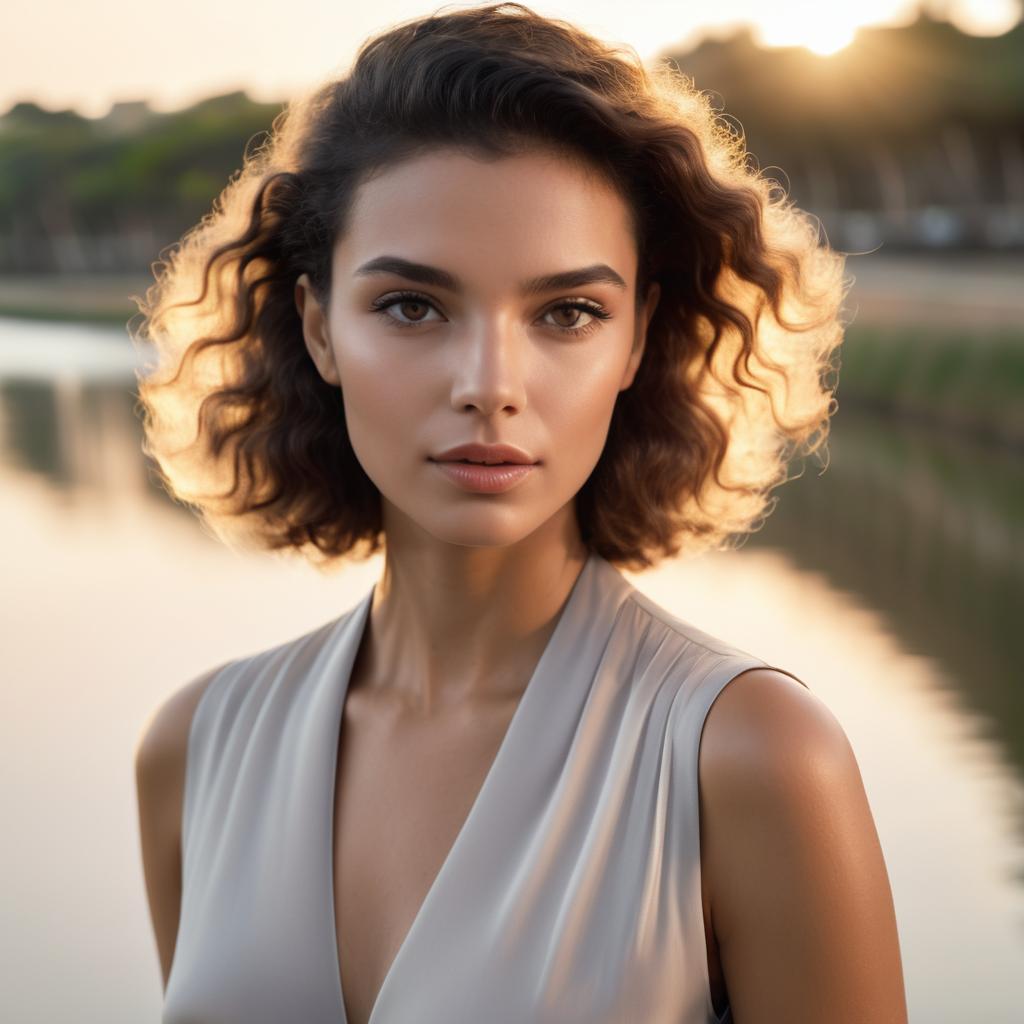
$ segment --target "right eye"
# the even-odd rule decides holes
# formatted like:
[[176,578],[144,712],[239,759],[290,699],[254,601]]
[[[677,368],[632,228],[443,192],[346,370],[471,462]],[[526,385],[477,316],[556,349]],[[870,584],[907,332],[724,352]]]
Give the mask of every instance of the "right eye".
[[[387,294],[378,299],[372,304],[371,309],[392,325],[405,328],[416,326],[430,321],[419,315],[429,309],[436,309],[431,301],[421,294],[413,292],[400,292]],[[412,319],[401,319],[386,311],[395,306],[413,307],[414,313]]]

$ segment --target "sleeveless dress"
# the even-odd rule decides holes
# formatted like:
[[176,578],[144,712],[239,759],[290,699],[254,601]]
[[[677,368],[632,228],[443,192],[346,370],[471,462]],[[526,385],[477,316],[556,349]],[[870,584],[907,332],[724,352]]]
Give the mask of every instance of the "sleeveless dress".
[[[698,749],[705,717],[716,696],[738,673],[767,663],[676,618],[630,584],[612,563],[591,552],[560,612],[556,626],[521,698],[477,797],[383,982],[369,1024],[725,1024],[712,1007],[702,910],[698,810]],[[375,585],[352,609],[295,639],[223,665],[207,687],[195,711],[189,734],[182,822],[182,898],[176,949],[164,999],[163,1024],[346,1024],[338,958],[333,895],[333,805],[340,726],[349,677],[371,608]]]

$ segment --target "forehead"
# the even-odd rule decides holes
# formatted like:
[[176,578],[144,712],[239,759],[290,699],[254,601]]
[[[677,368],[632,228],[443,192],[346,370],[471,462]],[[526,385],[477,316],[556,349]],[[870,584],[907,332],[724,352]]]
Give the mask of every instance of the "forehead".
[[629,281],[635,271],[636,253],[629,207],[612,184],[597,170],[580,161],[538,149],[492,160],[454,150],[433,150],[380,171],[359,187],[349,214],[347,229],[335,248],[335,264],[343,273],[385,252],[446,267],[470,281],[493,275],[512,275],[516,281],[532,272],[549,272],[605,261]]

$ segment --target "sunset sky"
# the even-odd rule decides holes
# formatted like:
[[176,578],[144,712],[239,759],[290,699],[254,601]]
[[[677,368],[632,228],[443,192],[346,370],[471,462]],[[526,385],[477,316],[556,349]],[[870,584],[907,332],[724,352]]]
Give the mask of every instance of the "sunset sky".
[[[31,100],[49,109],[72,108],[88,116],[103,116],[114,101],[148,99],[156,110],[172,110],[206,96],[245,88],[254,99],[276,101],[346,69],[362,40],[391,25],[443,9],[459,9],[477,4],[437,4],[420,0],[382,0],[366,6],[318,0],[296,0],[274,5],[248,0],[177,0],[172,4],[150,5],[133,0],[99,0],[74,5],[62,0],[37,0],[10,9],[4,19],[5,57],[0,68],[0,114],[18,100]],[[610,41],[629,44],[646,60],[672,44],[687,43],[707,34],[721,34],[741,22],[752,24],[766,45],[804,45],[825,56],[849,42],[858,25],[911,21],[921,0],[835,0],[831,3],[718,0],[713,5],[672,0],[565,0],[528,4],[539,13],[567,19]],[[1021,0],[929,0],[923,5],[978,35],[1003,32],[1020,18]]]

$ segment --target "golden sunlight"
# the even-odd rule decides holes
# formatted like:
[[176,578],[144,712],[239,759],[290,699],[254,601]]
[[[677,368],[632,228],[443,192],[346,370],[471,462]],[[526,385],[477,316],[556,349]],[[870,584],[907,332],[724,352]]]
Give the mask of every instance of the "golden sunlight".
[[999,35],[1011,29],[1021,17],[1021,6],[1019,0],[961,0],[961,2],[949,4],[947,14],[951,21],[964,31],[979,35]]
[[760,43],[765,46],[802,46],[822,56],[834,54],[852,42],[859,26],[865,23],[865,12],[823,7],[809,9],[800,5],[792,8],[772,11],[771,21],[761,27],[758,33]]
[[874,24],[898,24],[912,21],[920,6],[950,20],[964,31],[981,35],[1000,34],[1010,29],[1020,18],[1020,0],[935,0],[909,3],[905,0],[862,0],[857,3],[828,6],[810,2],[795,2],[763,12],[763,22],[757,19],[755,32],[761,45],[768,47],[801,46],[822,56],[835,54],[852,42],[859,27]]

